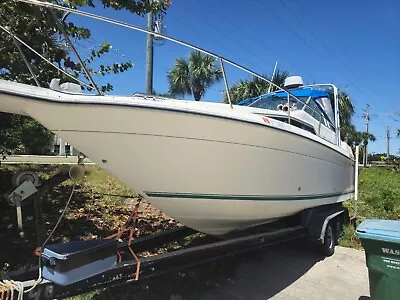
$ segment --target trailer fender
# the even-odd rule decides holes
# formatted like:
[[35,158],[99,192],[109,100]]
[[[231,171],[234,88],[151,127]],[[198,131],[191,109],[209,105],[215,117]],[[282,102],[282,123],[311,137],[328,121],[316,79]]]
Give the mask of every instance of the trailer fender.
[[[340,215],[348,216],[348,212],[347,208],[342,208],[339,210],[333,210],[319,213],[314,215],[308,227],[308,233],[309,237],[316,239],[318,243],[323,244],[327,227],[330,222],[338,219]],[[334,229],[338,228],[336,223],[332,224]],[[334,232],[335,236],[338,232]]]
[[[326,217],[323,224],[322,225],[321,232],[319,238],[319,240],[322,242],[320,243],[324,243],[324,239],[327,226],[329,222],[330,221],[341,214],[344,213],[345,210],[343,208],[343,210],[336,213],[330,215]],[[334,229],[336,227],[335,225]]]

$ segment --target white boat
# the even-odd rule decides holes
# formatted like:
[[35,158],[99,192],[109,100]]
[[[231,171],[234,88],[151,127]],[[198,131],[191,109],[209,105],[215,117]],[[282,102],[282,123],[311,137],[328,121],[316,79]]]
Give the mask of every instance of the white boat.
[[247,100],[238,105],[177,100],[141,95],[126,97],[86,95],[76,93],[75,85],[70,85],[65,91],[30,86],[18,83],[0,80],[0,111],[31,116],[53,132],[84,153],[94,162],[118,178],[156,207],[185,225],[208,234],[220,235],[295,214],[307,208],[345,201],[354,195],[354,159],[350,147],[340,140],[340,131],[337,90],[333,85],[323,85],[332,90],[332,95],[315,86],[301,86],[300,77],[289,78],[287,89]]
[[[313,118],[306,110],[300,109],[290,111],[292,125],[278,119],[289,119],[286,111],[260,108],[236,106],[232,110],[228,104],[207,103],[138,96],[127,97],[93,96],[73,94],[0,80],[0,111],[31,116],[85,154],[100,166],[113,174],[155,206],[185,225],[206,233],[218,235],[294,214],[306,208],[347,200],[352,197],[354,186],[354,164],[351,149],[344,142],[336,143],[336,134],[326,116],[323,123]],[[317,90],[303,88],[296,91],[306,94]],[[261,97],[259,103],[269,97]],[[298,123],[307,129],[298,128]]]

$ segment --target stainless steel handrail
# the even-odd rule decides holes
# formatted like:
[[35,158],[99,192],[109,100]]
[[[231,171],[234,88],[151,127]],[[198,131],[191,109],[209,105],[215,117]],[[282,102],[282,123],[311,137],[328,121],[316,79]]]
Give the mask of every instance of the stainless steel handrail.
[[228,100],[230,105],[231,110],[233,107],[230,96],[229,91],[229,89],[227,81],[224,67],[223,63],[223,59],[220,57],[219,56],[219,60],[221,68],[221,69],[223,76],[225,86]]
[[7,33],[13,38],[14,38],[19,42],[30,50],[37,55],[42,59],[51,65],[56,69],[61,72],[65,75],[76,81],[85,86],[92,89],[93,87],[90,85],[76,78],[57,66],[53,64],[53,63],[30,46],[18,37],[12,33],[6,28],[4,26],[0,25],[0,29],[1,29]]
[[279,89],[287,92],[293,97],[299,101],[295,96],[290,93],[290,91],[277,85],[270,80],[254,72],[247,68],[221,56],[189,43],[157,33],[148,30],[134,25],[109,18],[86,12],[62,6],[47,2],[43,2],[35,0],[16,0],[16,1],[59,10],[95,19],[116,25],[148,34],[174,42],[201,52],[205,54],[209,55],[217,59],[221,59],[225,62],[241,70],[246,72],[267,82],[275,87]]
[[62,33],[65,39],[66,43],[73,52],[78,60],[85,73],[85,74],[93,87],[98,95],[102,94],[93,79],[83,60],[81,58],[79,54],[70,40],[66,31],[63,25],[56,15],[53,9],[49,8],[49,11],[55,21],[57,26]]
[[38,87],[42,87],[41,86],[35,74],[22,49],[19,42],[17,40],[14,36],[12,36],[13,42],[16,47],[17,48],[25,63],[35,82]]
[[[66,13],[71,13],[99,20],[108,23],[135,30],[143,33],[150,34],[156,37],[162,38],[201,52],[217,59],[221,62],[225,62],[247,73],[267,82],[281,91],[288,93],[288,117],[290,121],[290,96],[297,100],[299,102],[309,107],[308,105],[294,95],[287,89],[277,85],[267,78],[264,77],[259,74],[254,72],[249,69],[230,60],[222,57],[214,53],[186,42],[161,34],[130,24],[109,18],[71,8],[61,6],[56,4],[34,0],[16,0],[19,2],[60,10]],[[335,130],[337,137],[337,145],[340,145],[340,126],[338,118],[339,114],[338,110],[337,89],[334,85],[329,85],[334,87],[335,103]],[[231,108],[233,108],[230,98],[224,70],[223,71],[224,79],[226,91]],[[312,110],[315,110],[311,107]]]

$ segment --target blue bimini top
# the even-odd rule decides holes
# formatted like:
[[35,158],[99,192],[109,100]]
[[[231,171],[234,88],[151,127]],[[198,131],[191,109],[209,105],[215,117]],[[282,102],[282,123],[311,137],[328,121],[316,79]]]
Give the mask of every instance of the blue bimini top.
[[[295,96],[298,97],[310,97],[310,96],[314,99],[329,97],[328,93],[325,91],[318,90],[309,88],[301,88],[299,89],[291,90],[290,93]],[[275,92],[262,95],[251,98],[248,98],[241,101],[236,104],[239,105],[249,105],[254,101],[261,98],[267,98],[272,96],[279,97],[287,97],[288,93],[284,91],[277,91],[279,92]]]

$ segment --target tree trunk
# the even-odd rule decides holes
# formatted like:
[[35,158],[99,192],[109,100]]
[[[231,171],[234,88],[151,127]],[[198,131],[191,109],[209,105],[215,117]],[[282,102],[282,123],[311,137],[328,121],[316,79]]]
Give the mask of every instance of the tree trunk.
[[193,96],[194,94],[195,101],[200,101],[202,94],[200,91],[193,91]]

